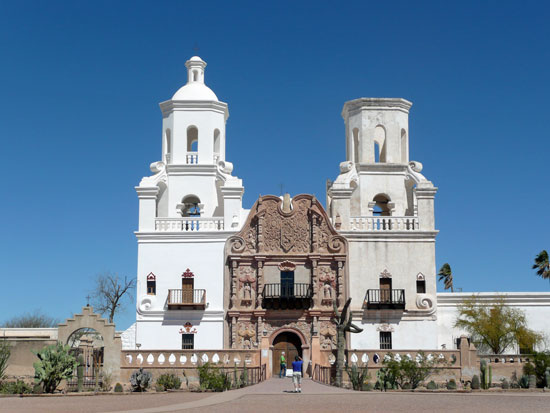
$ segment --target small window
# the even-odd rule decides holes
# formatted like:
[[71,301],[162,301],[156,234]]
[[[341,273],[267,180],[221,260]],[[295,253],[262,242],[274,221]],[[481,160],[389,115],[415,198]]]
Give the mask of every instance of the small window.
[[147,283],[147,294],[150,295],[156,295],[156,281],[154,280],[148,280]]
[[194,334],[182,334],[182,349],[194,349]]
[[382,332],[384,331],[380,332],[380,349],[387,350],[391,350],[392,348],[392,337],[391,332]]
[[416,285],[418,295],[419,294],[425,294],[426,292],[426,287],[425,280],[417,280]]

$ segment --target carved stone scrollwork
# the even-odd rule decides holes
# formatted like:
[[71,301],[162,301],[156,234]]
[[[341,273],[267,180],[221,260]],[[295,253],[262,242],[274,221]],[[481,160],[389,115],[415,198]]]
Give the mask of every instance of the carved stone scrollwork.
[[377,331],[388,332],[394,332],[394,328],[392,325],[388,324],[380,324],[377,329]]
[[428,294],[418,294],[416,299],[416,303],[417,307],[418,308],[422,310],[431,310],[434,306],[434,297]]
[[255,272],[253,268],[249,266],[244,266],[239,268],[239,275],[238,279],[239,283],[239,295],[241,299],[241,306],[251,306],[255,298],[255,287],[256,281]]
[[295,271],[297,265],[289,261],[284,261],[280,263],[279,262],[278,269],[281,271]]
[[328,248],[330,252],[336,253],[340,252],[344,252],[345,246],[345,241],[343,237],[339,236],[334,236],[330,238],[330,242],[328,244]]
[[324,350],[332,349],[336,348],[337,344],[337,337],[336,339],[337,332],[335,326],[329,321],[323,321],[319,330],[320,336],[320,340],[321,348]]
[[232,237],[230,241],[229,241],[231,245],[231,252],[236,253],[241,253],[245,250],[246,244],[245,240],[243,238],[239,237]]
[[239,347],[243,349],[250,349],[257,346],[256,334],[256,330],[254,324],[250,322],[239,322],[238,324],[237,333],[239,337],[238,342],[239,340]]

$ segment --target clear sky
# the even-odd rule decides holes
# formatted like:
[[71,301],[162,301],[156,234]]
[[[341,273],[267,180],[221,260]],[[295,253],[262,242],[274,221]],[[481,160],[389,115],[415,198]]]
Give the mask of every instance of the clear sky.
[[[547,2],[389,2],[364,0],[343,2],[113,1],[44,2],[8,1],[0,2],[0,133],[4,188],[0,199],[1,257],[0,321],[36,308],[61,319],[79,311],[97,273],[111,271],[136,277],[138,202],[134,189],[153,161],[161,160],[161,113],[157,103],[168,99],[186,80],[185,61],[197,52],[208,64],[205,81],[230,108],[227,126],[227,158],[245,184],[244,206],[249,209],[259,194],[297,193],[312,193],[325,200],[325,180],[337,177],[339,162],[345,160],[344,124],[340,114],[345,101],[361,97],[404,97],[414,103],[410,113],[410,155],[424,164],[423,174],[440,188],[436,197],[437,267],[449,261],[455,274],[455,286],[466,291],[550,291],[550,283],[536,276],[531,267],[535,254],[550,247],[549,132],[550,7]],[[133,304],[116,319],[118,329],[127,328],[136,317]]]

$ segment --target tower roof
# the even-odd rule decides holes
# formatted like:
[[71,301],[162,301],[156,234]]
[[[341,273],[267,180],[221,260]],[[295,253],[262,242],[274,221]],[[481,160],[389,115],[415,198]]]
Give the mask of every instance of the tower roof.
[[173,95],[172,100],[183,101],[219,101],[216,95],[204,82],[204,70],[207,64],[198,56],[192,56],[185,64],[188,70],[188,83],[182,87]]

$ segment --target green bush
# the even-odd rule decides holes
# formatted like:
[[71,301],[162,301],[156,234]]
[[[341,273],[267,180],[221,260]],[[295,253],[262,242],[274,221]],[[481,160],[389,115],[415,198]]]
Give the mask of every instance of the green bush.
[[179,389],[181,385],[181,380],[179,377],[172,373],[166,373],[168,374],[163,374],[158,377],[156,381],[157,385],[161,385],[167,390],[175,389]]
[[122,387],[121,383],[116,383],[115,387],[114,388],[114,392],[121,393],[123,392],[123,385]]
[[523,370],[524,375],[536,375],[536,386],[540,388],[544,387],[546,383],[545,373],[548,368],[550,368],[550,352],[539,352],[533,354],[529,361],[524,365]]
[[33,364],[35,371],[35,382],[41,384],[45,393],[53,393],[58,387],[62,380],[67,380],[73,377],[73,372],[77,367],[78,363],[75,357],[70,354],[70,346],[64,346],[60,341],[56,344],[45,347],[38,352],[34,352],[40,360]]
[[447,390],[456,390],[457,388],[457,384],[455,380],[454,379],[451,379],[447,382],[446,386]]
[[32,393],[35,394],[43,394],[43,386],[40,384],[36,384],[33,386]]
[[[201,389],[217,391],[221,392],[227,390],[231,388],[231,381],[227,374],[221,369],[213,366],[208,362],[198,366],[199,378],[200,385]],[[247,374],[246,370],[244,370],[241,376],[241,382],[244,382],[246,386]]]
[[394,387],[395,384],[402,388],[406,385],[410,386],[409,388],[415,389],[434,371],[436,363],[435,359],[428,359],[421,350],[417,355],[418,360],[404,357],[399,360],[397,360],[393,354],[389,353],[384,359],[384,368],[379,370],[379,372],[383,370],[383,374],[388,383]]
[[480,389],[480,379],[478,375],[474,375],[472,378],[471,384],[471,388],[474,390],[476,390]]
[[363,386],[362,390],[365,391],[371,391],[375,388],[374,387],[371,383],[367,382],[363,384]]
[[510,388],[510,384],[507,379],[506,380],[505,378],[501,380],[501,388],[506,390]]
[[32,387],[23,381],[19,380],[13,382],[4,382],[0,383],[0,393],[5,394],[28,394],[32,393]]
[[165,391],[165,387],[162,385],[157,383],[155,386],[155,390],[158,392],[163,392]]
[[436,390],[438,387],[436,383],[432,380],[427,384],[426,388],[429,390]]
[[145,391],[150,385],[152,381],[152,374],[141,367],[133,372],[130,379],[130,383],[134,392],[141,392]]

